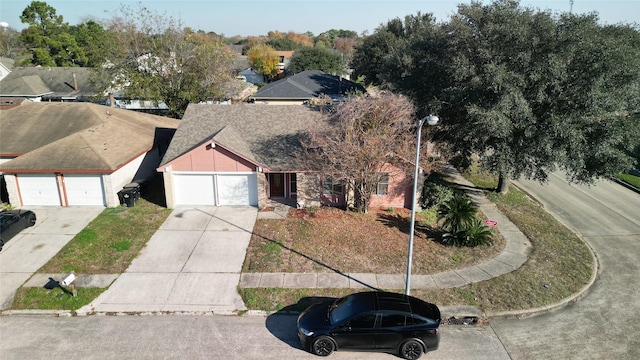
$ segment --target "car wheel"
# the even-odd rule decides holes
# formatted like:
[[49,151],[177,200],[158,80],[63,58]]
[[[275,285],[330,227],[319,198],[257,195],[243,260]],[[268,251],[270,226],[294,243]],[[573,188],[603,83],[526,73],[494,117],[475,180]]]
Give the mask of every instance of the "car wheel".
[[36,217],[34,215],[30,215],[28,219],[28,226],[30,227],[35,225],[36,221]]
[[418,341],[414,340],[409,340],[403,344],[401,348],[400,354],[404,359],[411,360],[415,360],[419,358],[422,354],[422,346]]
[[0,241],[0,250],[1,252],[4,245],[4,242],[1,238]]
[[327,336],[321,336],[313,341],[311,348],[312,353],[319,356],[327,356],[331,354],[335,350],[335,346],[331,338]]

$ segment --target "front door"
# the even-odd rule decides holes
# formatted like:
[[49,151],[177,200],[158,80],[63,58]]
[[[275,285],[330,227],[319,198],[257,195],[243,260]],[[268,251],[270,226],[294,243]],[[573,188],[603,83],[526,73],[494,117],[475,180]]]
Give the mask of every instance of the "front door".
[[270,173],[269,176],[270,193],[270,197],[285,197],[284,190],[284,174],[280,173]]

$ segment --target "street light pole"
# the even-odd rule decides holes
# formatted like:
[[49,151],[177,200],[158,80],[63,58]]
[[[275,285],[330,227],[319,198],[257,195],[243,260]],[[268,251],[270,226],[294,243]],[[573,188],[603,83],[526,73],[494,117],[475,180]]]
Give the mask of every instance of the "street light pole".
[[412,266],[412,259],[415,225],[415,221],[417,198],[417,189],[419,169],[419,159],[421,139],[421,131],[422,127],[426,121],[429,126],[436,125],[439,120],[438,116],[430,115],[419,120],[416,145],[415,164],[413,191],[413,200],[410,227],[410,232],[407,263],[406,280],[405,294],[410,295],[411,270]]

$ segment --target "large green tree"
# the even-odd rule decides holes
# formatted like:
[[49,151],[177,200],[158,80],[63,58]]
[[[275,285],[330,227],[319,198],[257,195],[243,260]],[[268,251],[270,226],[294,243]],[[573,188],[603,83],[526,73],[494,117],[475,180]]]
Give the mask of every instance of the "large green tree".
[[140,5],[136,7],[121,5],[117,15],[109,20],[109,30],[113,35],[113,47],[109,50],[105,65],[97,69],[99,79],[108,91],[123,91],[128,98],[162,101],[168,105],[172,117],[181,118],[188,104],[214,100],[222,100],[233,94],[236,90],[237,83],[234,78],[233,65],[235,54],[224,46],[219,37],[214,34],[194,33],[189,29],[181,26],[180,22],[169,16],[154,12]]
[[288,73],[298,73],[307,70],[319,70],[333,74],[346,74],[346,67],[340,53],[334,50],[317,47],[304,47],[294,53],[286,70]]
[[29,25],[27,29],[20,35],[20,40],[26,47],[25,53],[30,57],[23,62],[27,64],[46,66],[81,66],[86,63],[87,59],[84,49],[78,45],[74,36],[70,35],[68,23],[64,22],[63,17],[56,14],[56,9],[42,1],[33,1],[23,12],[20,17],[21,22]]
[[[410,96],[423,114],[436,112],[442,119],[435,131],[435,138],[445,142],[454,162],[467,166],[473,153],[479,155],[483,166],[499,177],[498,190],[507,192],[509,179],[522,176],[544,181],[552,170],[563,169],[575,182],[589,182],[598,177],[610,176],[631,166],[633,162],[633,148],[640,143],[640,124],[634,114],[640,112],[640,34],[637,28],[627,25],[599,25],[596,14],[580,15],[564,14],[557,16],[547,12],[521,7],[517,1],[499,0],[486,5],[476,2],[458,6],[458,12],[447,22],[438,24],[429,16],[408,16],[403,23],[396,20],[381,28],[381,34],[366,42],[357,58],[362,58],[366,54],[375,54],[372,68],[360,61],[357,73],[368,75],[366,80]],[[379,47],[373,42],[386,39]]]
[[102,66],[110,54],[109,50],[114,48],[114,40],[111,32],[107,31],[102,25],[92,20],[89,20],[76,26],[71,26],[69,29],[70,34],[74,37],[77,44],[83,49],[86,56],[86,60],[84,63],[80,63],[81,66],[90,67],[95,67]]

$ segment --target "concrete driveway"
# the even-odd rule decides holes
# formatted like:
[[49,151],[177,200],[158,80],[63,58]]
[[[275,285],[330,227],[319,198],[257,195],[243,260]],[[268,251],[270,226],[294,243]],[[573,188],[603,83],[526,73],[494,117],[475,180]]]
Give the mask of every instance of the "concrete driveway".
[[224,314],[246,309],[237,291],[242,266],[257,216],[257,209],[253,207],[198,207],[177,207],[125,272],[112,284],[108,290],[80,311],[123,312],[212,312]]
[[3,249],[0,253],[0,309],[7,309],[11,305],[15,291],[41,267],[63,248],[77,233],[83,229],[104,210],[104,207],[53,207],[27,207],[35,212],[37,220],[34,226],[24,230],[5,244]]

